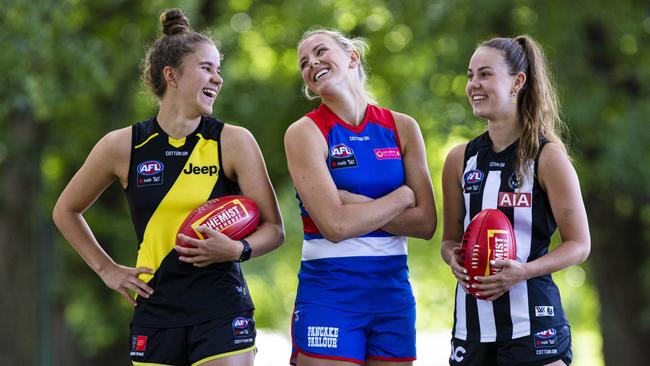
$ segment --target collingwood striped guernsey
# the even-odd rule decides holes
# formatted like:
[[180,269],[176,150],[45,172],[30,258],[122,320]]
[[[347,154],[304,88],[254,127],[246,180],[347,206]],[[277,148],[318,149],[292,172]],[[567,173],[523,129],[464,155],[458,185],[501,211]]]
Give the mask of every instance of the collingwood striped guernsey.
[[[524,177],[522,184],[518,184],[514,168],[515,163],[517,142],[497,154],[492,149],[492,141],[486,132],[468,143],[465,152],[462,184],[465,206],[464,228],[466,228],[473,217],[483,209],[498,208],[509,218],[514,230],[517,247],[517,261],[522,262],[532,261],[546,254],[556,225],[546,193],[542,189],[537,178],[537,165],[539,154],[534,161],[530,162],[530,167],[533,177]],[[539,331],[568,324],[561,302],[559,291],[550,274],[517,283],[514,287],[493,302],[476,299],[457,285],[453,336],[459,339],[477,342],[490,342],[508,340],[523,337]],[[540,154],[546,142],[540,143]]]

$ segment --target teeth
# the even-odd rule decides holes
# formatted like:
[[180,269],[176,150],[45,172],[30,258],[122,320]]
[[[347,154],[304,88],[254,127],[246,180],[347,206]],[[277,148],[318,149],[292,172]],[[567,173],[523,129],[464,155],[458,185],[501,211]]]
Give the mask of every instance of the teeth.
[[472,100],[475,101],[487,99],[487,96],[483,95],[474,95],[473,97],[472,95]]
[[314,80],[317,81],[322,77],[328,73],[329,71],[329,69],[322,69],[314,76]]
[[215,90],[207,88],[202,89],[202,91],[205,95],[206,95],[213,98],[216,97],[217,93]]

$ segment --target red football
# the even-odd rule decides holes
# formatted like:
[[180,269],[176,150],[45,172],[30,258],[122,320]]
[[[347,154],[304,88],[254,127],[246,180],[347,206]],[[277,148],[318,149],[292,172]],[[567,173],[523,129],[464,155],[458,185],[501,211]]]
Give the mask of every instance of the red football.
[[[197,239],[206,239],[197,229],[198,226],[205,225],[226,235],[234,240],[242,239],[252,232],[258,225],[260,218],[259,210],[255,202],[243,196],[237,195],[230,195],[217,198],[207,201],[191,212],[180,226],[178,233],[182,233],[190,237]],[[191,247],[191,245],[177,238],[177,245],[187,247]]]
[[[465,232],[462,239],[460,256],[461,262],[467,270],[470,279],[469,284],[475,284],[479,282],[473,279],[476,276],[488,276],[499,272],[501,268],[495,268],[490,265],[490,260],[501,259],[511,259],[516,260],[516,243],[514,233],[509,219],[499,209],[485,209],[480,212],[472,219]],[[483,298],[476,295],[476,289],[470,287],[469,290],[471,294],[480,299]]]

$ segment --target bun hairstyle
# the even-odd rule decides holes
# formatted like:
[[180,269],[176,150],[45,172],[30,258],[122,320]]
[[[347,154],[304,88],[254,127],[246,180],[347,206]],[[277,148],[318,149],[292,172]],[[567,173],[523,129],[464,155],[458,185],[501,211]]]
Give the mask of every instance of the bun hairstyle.
[[520,180],[524,177],[532,177],[533,173],[524,167],[530,166],[525,162],[536,159],[540,150],[540,142],[544,140],[558,144],[566,153],[566,148],[561,138],[563,131],[566,127],[560,117],[560,108],[556,90],[542,48],[535,39],[528,35],[521,35],[513,38],[494,38],[480,44],[480,47],[488,47],[501,50],[510,74],[514,75],[520,72],[524,72],[526,76],[526,82],[519,92],[517,98],[519,120],[523,127],[516,154],[517,175]]
[[162,98],[166,92],[167,83],[163,74],[163,69],[167,66],[180,70],[183,60],[185,56],[194,52],[198,44],[205,42],[209,43],[216,47],[215,42],[205,35],[191,30],[189,21],[180,9],[175,8],[164,11],[160,16],[160,20],[163,30],[163,35],[156,40],[147,52],[143,68],[142,77],[145,84],[158,98]]

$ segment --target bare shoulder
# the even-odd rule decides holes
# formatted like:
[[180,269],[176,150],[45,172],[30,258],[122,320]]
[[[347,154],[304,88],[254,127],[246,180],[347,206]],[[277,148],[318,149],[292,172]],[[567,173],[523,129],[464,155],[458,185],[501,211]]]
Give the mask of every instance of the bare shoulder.
[[124,159],[128,162],[130,155],[132,135],[132,127],[128,126],[123,128],[111,131],[101,138],[93,150],[97,150],[107,157],[117,159],[117,161],[121,161]]
[[238,146],[241,144],[245,144],[256,143],[255,139],[251,132],[247,129],[243,127],[229,124],[224,124],[222,132],[222,143],[225,147],[227,145]]
[[311,134],[315,134],[319,132],[318,128],[311,118],[304,116],[299,119],[290,125],[285,133],[285,143],[289,139],[299,138],[307,136]]
[[458,144],[453,147],[448,153],[446,159],[447,162],[454,163],[462,161],[464,158],[465,151],[468,143],[464,142],[465,143]]
[[414,118],[407,114],[391,110],[391,112],[395,121],[396,127],[399,129],[412,129],[419,130],[419,126],[417,122]]
[[555,143],[547,143],[542,150],[540,154],[539,161],[540,167],[545,167],[563,162],[570,162],[569,158],[565,151],[559,144]]

